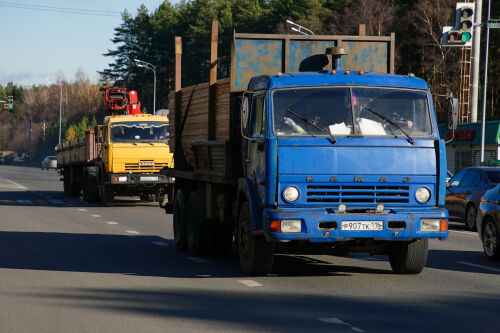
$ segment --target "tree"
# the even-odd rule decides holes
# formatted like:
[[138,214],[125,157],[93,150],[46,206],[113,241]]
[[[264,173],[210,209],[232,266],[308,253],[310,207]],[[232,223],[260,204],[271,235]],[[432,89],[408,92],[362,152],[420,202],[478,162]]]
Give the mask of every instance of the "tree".
[[66,133],[65,140],[67,141],[72,140],[77,137],[73,127],[73,125],[70,125],[66,131]]

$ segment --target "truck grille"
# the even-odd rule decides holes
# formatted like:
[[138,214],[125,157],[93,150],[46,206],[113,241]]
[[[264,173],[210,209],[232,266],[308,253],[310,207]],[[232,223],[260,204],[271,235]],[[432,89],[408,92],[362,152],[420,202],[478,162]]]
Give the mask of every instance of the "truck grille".
[[393,186],[387,185],[349,185],[307,185],[307,202],[312,203],[398,203],[409,203],[409,186],[403,186],[397,185]]
[[157,163],[153,161],[155,160],[141,160],[137,163],[125,163],[125,168],[126,172],[158,172],[163,168],[168,166],[168,163]]

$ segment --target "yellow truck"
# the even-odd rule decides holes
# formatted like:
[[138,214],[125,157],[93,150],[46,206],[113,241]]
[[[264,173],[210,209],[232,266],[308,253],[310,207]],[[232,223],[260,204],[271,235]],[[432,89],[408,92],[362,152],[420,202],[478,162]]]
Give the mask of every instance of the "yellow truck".
[[145,114],[135,114],[133,115],[114,115],[106,117],[103,124],[98,126],[96,130],[86,132],[85,137],[73,139],[58,145],[56,149],[58,170],[62,177],[65,194],[78,197],[82,194],[85,201],[92,202],[98,202],[108,206],[113,204],[116,195],[139,196],[144,201],[155,201],[163,202],[164,198],[163,188],[171,182],[170,178],[159,173],[161,169],[173,166],[173,156],[168,146],[169,126],[168,117]]

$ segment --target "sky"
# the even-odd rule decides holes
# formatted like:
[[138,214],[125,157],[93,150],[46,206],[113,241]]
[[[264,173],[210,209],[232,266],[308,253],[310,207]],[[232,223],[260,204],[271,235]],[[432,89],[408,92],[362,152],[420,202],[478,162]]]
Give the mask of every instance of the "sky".
[[[0,0],[0,32],[1,36],[0,59],[0,85],[5,86],[9,81],[24,86],[54,84],[59,77],[72,82],[78,69],[82,69],[92,82],[96,83],[99,77],[97,71],[107,68],[108,63],[112,62],[112,58],[102,56],[109,50],[117,47],[110,41],[114,34],[114,28],[119,26],[122,22],[120,13],[126,10],[131,14],[135,14],[140,5],[144,4],[150,12],[157,8],[164,0],[88,0],[84,1],[74,0]],[[73,14],[75,9],[84,14]],[[180,2],[170,0],[174,4]]]

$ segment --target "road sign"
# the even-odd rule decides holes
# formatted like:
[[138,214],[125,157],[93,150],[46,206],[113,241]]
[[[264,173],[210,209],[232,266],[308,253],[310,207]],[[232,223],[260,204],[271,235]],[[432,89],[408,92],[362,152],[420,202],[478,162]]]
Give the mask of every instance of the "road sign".
[[487,21],[487,25],[489,27],[487,28],[494,29],[500,28],[500,19],[491,19]]

